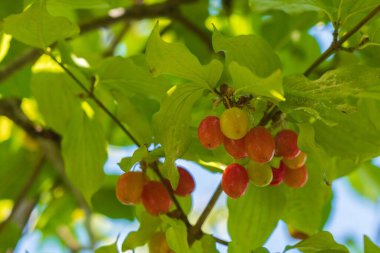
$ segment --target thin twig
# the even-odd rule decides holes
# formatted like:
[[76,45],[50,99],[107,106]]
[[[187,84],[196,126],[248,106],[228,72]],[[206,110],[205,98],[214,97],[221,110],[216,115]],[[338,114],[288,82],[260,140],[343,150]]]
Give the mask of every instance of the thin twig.
[[213,49],[211,42],[211,37],[209,33],[207,33],[197,26],[191,21],[188,19],[177,9],[177,11],[173,11],[170,15],[170,19],[171,18],[175,21],[177,21],[190,31],[196,35],[206,46],[206,47],[212,51]]
[[69,75],[82,90],[86,92],[86,95],[94,101],[120,128],[137,146],[141,146],[142,145],[129,131],[123,124],[106,106],[96,97],[94,93],[89,90],[85,85],[62,63],[55,58],[52,54],[48,54],[51,58],[54,61]]
[[131,25],[129,21],[127,21],[123,26],[119,32],[113,39],[110,44],[110,45],[106,51],[104,51],[103,56],[104,57],[108,57],[113,55],[117,46],[121,41],[124,37],[126,33],[129,29]]
[[309,76],[316,67],[317,67],[336,51],[340,49],[344,42],[345,42],[358,31],[368,22],[380,12],[380,5],[379,5],[375,8],[366,16],[360,21],[350,30],[343,36],[338,40],[335,42],[333,41],[329,48],[318,57],[304,73],[305,76]]
[[220,183],[211,198],[195,224],[191,229],[189,232],[189,242],[190,244],[203,235],[202,230],[201,231],[202,226],[212,210],[220,196],[223,191],[221,183]]
[[175,196],[173,191],[167,180],[164,178],[159,169],[157,163],[152,163],[150,166],[158,177],[159,177],[160,181],[163,183],[179,213],[179,218],[184,222],[188,229],[189,228],[192,226],[188,220],[186,215],[181,206],[179,202]]

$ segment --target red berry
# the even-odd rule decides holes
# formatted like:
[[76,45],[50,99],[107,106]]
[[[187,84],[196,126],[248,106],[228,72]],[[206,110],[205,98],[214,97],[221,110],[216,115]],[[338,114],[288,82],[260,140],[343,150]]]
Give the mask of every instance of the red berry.
[[249,157],[256,162],[261,163],[265,163],[271,161],[274,155],[275,145],[274,139],[269,131],[265,127],[259,126],[251,129],[248,133],[245,138],[245,146]]
[[200,142],[205,148],[209,149],[213,149],[217,147],[222,144],[224,136],[223,135],[220,128],[220,122],[218,117],[214,116],[207,116],[206,118],[202,120],[198,128],[198,137],[200,141]]
[[271,183],[269,185],[276,186],[282,183],[284,177],[285,169],[284,165],[281,163],[279,167],[280,168],[272,168],[273,178]]
[[301,167],[305,165],[307,159],[307,155],[303,152],[301,151],[297,156],[292,159],[285,159],[284,157],[283,161],[286,166],[291,169],[296,169]]
[[284,164],[285,168],[284,179],[284,183],[288,186],[294,188],[299,188],[303,187],[306,183],[308,179],[308,175],[307,171],[306,166],[302,166],[301,168],[295,169],[291,169],[287,168]]
[[276,155],[284,157],[286,159],[292,159],[298,155],[300,151],[298,147],[297,142],[298,137],[297,133],[293,131],[288,129],[284,129],[277,134],[275,138],[276,150]]
[[123,204],[127,205],[132,204],[136,204],[141,202],[141,197],[144,185],[147,179],[144,173],[140,172],[128,172],[119,176],[116,187],[116,196],[119,201]]
[[168,212],[172,204],[172,202],[170,196],[165,187],[161,182],[157,181],[148,181],[144,186],[144,188],[142,194],[142,201],[146,211],[155,216],[166,213]]
[[224,145],[225,149],[233,158],[237,159],[241,159],[247,157],[248,155],[246,151],[245,144],[245,138],[240,139],[236,140],[230,139],[226,137],[224,139]]
[[191,174],[185,169],[181,167],[176,167],[178,168],[179,176],[179,180],[178,185],[175,191],[174,190],[175,194],[176,194],[180,196],[185,196],[189,195],[193,192],[195,187],[195,183],[193,178]]
[[231,164],[224,170],[222,178],[222,187],[225,193],[232,198],[237,198],[243,195],[247,189],[249,181],[249,178],[245,168],[238,164]]

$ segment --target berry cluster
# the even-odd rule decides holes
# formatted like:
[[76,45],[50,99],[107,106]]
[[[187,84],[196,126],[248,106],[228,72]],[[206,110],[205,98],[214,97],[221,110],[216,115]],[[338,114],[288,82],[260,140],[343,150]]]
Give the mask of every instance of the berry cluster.
[[[167,213],[172,205],[172,200],[168,191],[164,184],[160,181],[153,180],[149,180],[148,176],[144,172],[138,171],[131,171],[123,174],[118,178],[116,189],[116,194],[117,198],[122,204],[131,205],[142,203],[146,211],[155,216]],[[187,196],[191,194],[195,187],[195,183],[191,174],[185,169],[181,167],[177,167],[179,174],[179,181],[176,189],[173,189],[170,184],[169,180],[166,179],[167,184],[173,193],[179,196]]]
[[[249,180],[256,186],[278,185],[282,182],[291,187],[298,188],[304,186],[308,178],[307,172],[305,164],[307,158],[306,154],[299,150],[297,143],[298,136],[296,132],[288,129],[281,130],[274,138],[268,129],[262,126],[257,126],[249,129],[249,120],[247,114],[241,109],[237,107],[233,107],[224,111],[220,118],[213,116],[208,116],[202,120],[198,128],[198,136],[201,144],[208,149],[214,149],[223,144],[226,151],[235,159],[242,159],[247,157],[250,159],[246,168],[237,163],[229,164],[223,173],[222,182],[222,186],[225,193],[232,198],[238,198],[244,194],[248,186]],[[279,168],[272,168],[269,163],[275,156],[282,157]]]

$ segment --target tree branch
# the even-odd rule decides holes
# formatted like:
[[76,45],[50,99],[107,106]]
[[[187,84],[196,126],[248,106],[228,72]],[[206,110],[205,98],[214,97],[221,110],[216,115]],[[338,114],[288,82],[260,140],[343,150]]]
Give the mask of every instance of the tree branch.
[[336,51],[340,49],[344,42],[345,42],[353,35],[358,31],[368,22],[380,12],[380,5],[379,5],[375,8],[366,16],[360,21],[350,30],[343,36],[338,40],[332,42],[328,49],[319,56],[304,73],[305,76],[309,76],[316,67],[317,67]]
[[211,41],[211,37],[210,34],[207,33],[197,26],[183,15],[180,11],[181,10],[176,10],[178,11],[173,11],[170,16],[174,21],[177,21],[190,31],[194,33],[206,46],[206,47],[212,51],[213,49]]
[[123,26],[119,32],[113,39],[111,42],[109,47],[104,51],[103,56],[104,57],[108,57],[113,55],[115,51],[116,48],[121,41],[124,37],[126,33],[130,28],[131,26],[131,24],[128,20]]
[[20,209],[23,209],[23,203],[26,199],[26,197],[31,188],[38,177],[45,162],[45,157],[46,156],[42,155],[37,160],[33,170],[31,174],[22,188],[16,198],[15,198],[13,207],[11,212],[7,219],[0,223],[0,233],[13,218],[17,216],[23,216],[20,218],[21,217],[17,218],[14,219],[18,221],[20,228],[23,228],[28,219],[36,201],[33,201],[33,205],[29,208],[25,209],[21,212]]
[[220,196],[223,191],[221,183],[220,183],[211,198],[203,211],[197,221],[195,225],[190,229],[188,239],[189,237],[189,242],[190,244],[201,237],[203,233],[202,232],[201,228],[207,218],[215,205]]

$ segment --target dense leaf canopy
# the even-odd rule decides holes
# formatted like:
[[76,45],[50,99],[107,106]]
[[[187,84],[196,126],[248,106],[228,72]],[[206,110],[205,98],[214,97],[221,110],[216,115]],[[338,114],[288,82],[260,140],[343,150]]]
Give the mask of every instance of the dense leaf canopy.
[[[195,0],[9,0],[0,2],[0,175],[0,252],[11,252],[24,243],[22,239],[29,233],[40,232],[39,246],[50,240],[57,241],[61,252],[118,252],[137,249],[144,253],[142,246],[149,244],[150,252],[168,252],[164,246],[177,253],[197,253],[226,252],[232,253],[271,252],[263,247],[280,220],[286,223],[291,235],[302,240],[285,248],[284,253],[295,249],[302,252],[349,252],[348,245],[339,244],[324,227],[331,214],[334,180],[346,176],[355,192],[376,203],[380,195],[380,170],[372,162],[380,153],[380,0],[273,0],[229,0],[217,1]],[[220,179],[226,166],[235,163],[253,167],[251,158],[235,159],[222,147],[207,149],[201,145],[197,131],[200,122],[208,115],[220,117],[230,106],[242,109],[250,127],[263,126],[274,136],[283,129],[290,129],[298,134],[298,148],[307,154],[307,183],[301,188],[288,187],[285,170],[285,185],[259,187],[250,182],[244,196],[237,199],[228,197],[226,203],[214,206],[224,189],[216,184],[214,193],[203,192],[210,200],[202,211],[194,208],[194,196],[176,196],[174,191],[182,181],[176,165],[180,159],[193,163],[186,170],[200,169],[211,172],[210,176]],[[172,206],[168,213],[155,216],[147,211],[143,192],[141,205],[122,205],[115,196],[118,174],[142,170],[147,180],[161,181],[169,193]],[[134,221],[138,228],[110,243],[108,235],[103,232],[105,218],[115,221]],[[364,253],[380,252],[380,248],[364,234]],[[160,251],[153,251],[152,240],[160,232],[166,240]],[[109,158],[118,150],[133,150],[133,154],[118,161]],[[274,168],[284,166],[277,152],[267,165]],[[228,233],[221,236],[215,232],[220,221],[227,225]],[[196,182],[204,182],[208,178],[196,178]]]

